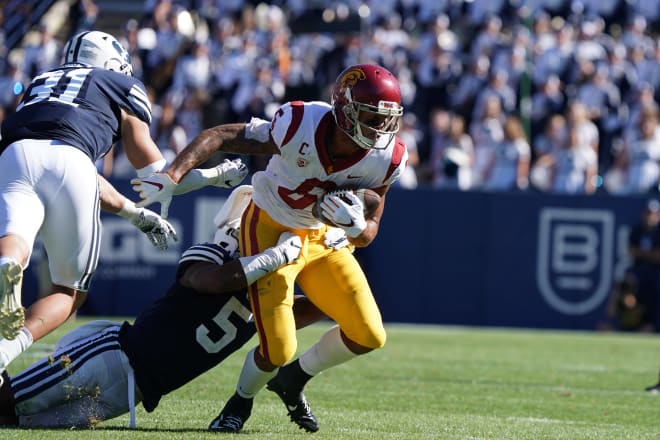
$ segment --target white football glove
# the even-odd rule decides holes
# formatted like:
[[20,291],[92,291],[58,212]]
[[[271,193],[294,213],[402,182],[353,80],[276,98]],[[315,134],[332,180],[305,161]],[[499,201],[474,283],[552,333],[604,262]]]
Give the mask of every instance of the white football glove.
[[290,232],[285,232],[280,235],[277,244],[274,248],[280,250],[285,259],[286,264],[290,263],[294,261],[298,258],[302,248],[302,242],[300,237]]
[[336,250],[340,249],[347,246],[351,244],[348,240],[346,233],[343,229],[334,227],[329,227],[324,236],[324,244],[329,248]]
[[131,180],[133,190],[137,192],[142,200],[136,204],[136,207],[144,207],[156,203],[160,203],[161,207],[161,216],[164,220],[168,217],[168,213],[174,191],[177,185],[166,173],[155,173],[143,178],[136,178]]
[[247,175],[249,170],[246,165],[242,162],[240,158],[238,158],[231,161],[227,159],[222,163],[214,168],[212,169],[217,171],[218,175],[217,181],[211,184],[215,186],[228,188],[237,186]]
[[321,203],[321,210],[323,215],[334,224],[344,230],[349,237],[354,238],[359,236],[367,227],[367,222],[364,216],[363,209],[363,205],[359,198],[351,191],[344,191],[341,195],[348,199],[349,203],[345,202],[337,193],[329,193],[325,195]]
[[139,208],[133,205],[132,202],[127,202],[121,210],[117,214],[129,220],[135,226],[143,232],[154,246],[161,250],[166,250],[168,247],[168,237],[172,237],[173,241],[177,241],[178,237],[176,232],[172,225],[156,213],[146,208]]

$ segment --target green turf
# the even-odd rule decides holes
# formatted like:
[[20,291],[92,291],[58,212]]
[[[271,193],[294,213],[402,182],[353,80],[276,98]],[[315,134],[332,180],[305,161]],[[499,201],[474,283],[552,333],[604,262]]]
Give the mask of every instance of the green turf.
[[[471,439],[568,439],[621,440],[660,439],[660,396],[644,392],[642,388],[656,382],[660,359],[660,340],[656,335],[463,328],[402,325],[389,325],[387,347],[324,373],[309,383],[306,393],[320,424],[320,432],[313,434],[302,432],[288,420],[283,406],[274,394],[264,390],[257,398],[252,416],[237,439],[288,439],[309,437],[315,439]],[[205,429],[232,393],[247,346],[222,365],[181,389],[165,397],[155,412],[148,414],[139,406],[137,413],[137,430],[128,430],[128,415],[105,422],[92,430],[59,431],[49,430],[0,430],[0,439],[172,439],[215,438],[224,434],[207,433]],[[47,350],[54,339],[50,336],[9,367],[14,373]],[[330,324],[318,324],[299,333],[300,347],[308,347]]]

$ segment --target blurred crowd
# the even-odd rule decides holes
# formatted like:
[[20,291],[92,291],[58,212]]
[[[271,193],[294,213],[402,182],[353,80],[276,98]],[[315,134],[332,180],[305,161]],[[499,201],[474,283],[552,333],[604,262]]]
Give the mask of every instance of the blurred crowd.
[[[141,16],[129,18],[120,29],[100,29],[115,34],[131,54],[135,75],[142,79],[152,94],[154,119],[151,134],[166,156],[172,158],[205,127],[226,122],[246,121],[252,116],[270,118],[280,104],[290,100],[328,100],[330,87],[338,73],[351,63],[372,62],[385,66],[399,77],[405,110],[400,133],[410,150],[410,170],[398,184],[406,188],[427,187],[467,190],[507,191],[530,190],[569,194],[635,194],[657,192],[660,174],[660,0],[645,0],[331,0],[254,2],[245,0],[145,0]],[[77,31],[96,28],[105,3],[98,0],[72,0],[68,18],[58,30],[42,21],[16,50],[4,51],[0,68],[0,120],[14,108],[17,97],[35,73],[60,65],[63,42]],[[128,174],[130,169],[119,145],[98,167],[106,176]],[[0,22],[4,31],[9,10],[31,4],[20,0],[0,0]],[[245,157],[253,172],[265,165],[256,157]]]

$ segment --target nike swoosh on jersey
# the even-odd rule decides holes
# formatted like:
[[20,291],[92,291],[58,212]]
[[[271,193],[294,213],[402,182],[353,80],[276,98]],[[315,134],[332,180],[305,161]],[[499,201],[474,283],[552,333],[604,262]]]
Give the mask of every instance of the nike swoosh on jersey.
[[163,184],[156,182],[155,182],[144,180],[143,183],[150,184],[156,187],[159,191],[163,189]]
[[354,176],[349,174],[348,176],[347,174],[347,178],[352,179],[358,179],[362,177],[363,176]]

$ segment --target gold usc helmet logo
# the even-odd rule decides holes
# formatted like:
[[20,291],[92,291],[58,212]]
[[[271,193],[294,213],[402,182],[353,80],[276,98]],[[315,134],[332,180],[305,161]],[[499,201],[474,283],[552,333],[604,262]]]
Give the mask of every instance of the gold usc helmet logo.
[[352,88],[358,81],[366,79],[366,76],[363,70],[359,68],[355,68],[350,70],[349,70],[340,78],[339,83],[341,89]]

